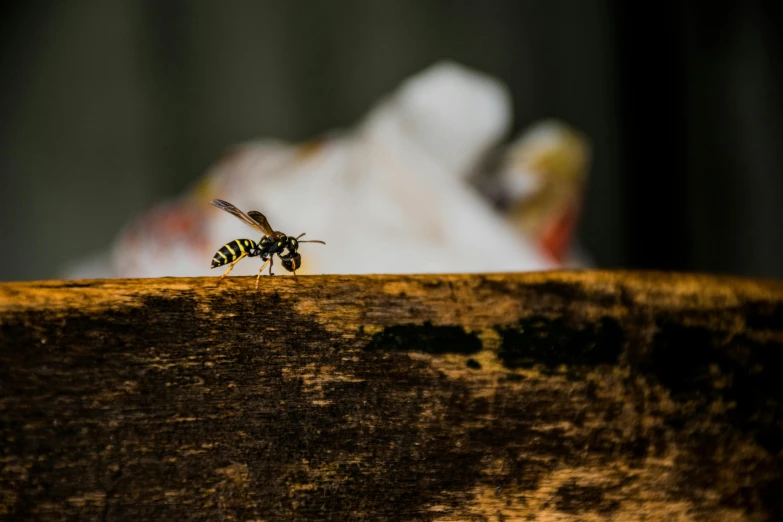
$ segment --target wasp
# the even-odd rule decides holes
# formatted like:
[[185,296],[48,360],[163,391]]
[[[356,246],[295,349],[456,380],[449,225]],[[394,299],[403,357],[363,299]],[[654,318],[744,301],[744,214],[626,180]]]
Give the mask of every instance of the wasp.
[[250,211],[246,214],[230,203],[223,200],[214,199],[211,204],[233,215],[263,234],[261,238],[257,243],[251,239],[236,239],[226,244],[218,250],[212,260],[211,269],[231,263],[220,279],[221,280],[229,274],[236,263],[244,257],[255,257],[259,256],[265,261],[259,270],[256,280],[256,290],[259,285],[260,277],[265,267],[269,264],[269,275],[272,276],[273,257],[275,253],[280,259],[284,268],[296,276],[296,269],[301,267],[301,257],[298,251],[299,243],[320,243],[325,245],[324,241],[317,240],[299,241],[305,232],[296,237],[288,236],[279,231],[273,231],[266,217],[258,211]]

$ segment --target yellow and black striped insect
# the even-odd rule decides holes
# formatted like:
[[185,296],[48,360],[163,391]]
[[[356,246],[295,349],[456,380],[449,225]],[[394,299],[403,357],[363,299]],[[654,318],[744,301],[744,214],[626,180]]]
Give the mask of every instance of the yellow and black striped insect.
[[276,253],[281,260],[283,267],[296,276],[296,269],[301,267],[301,257],[298,251],[299,243],[311,242],[325,244],[325,242],[318,240],[298,241],[305,234],[303,233],[296,237],[288,236],[278,231],[273,230],[265,216],[257,211],[251,211],[246,214],[230,203],[217,199],[211,201],[211,204],[233,215],[263,234],[258,244],[251,239],[236,239],[221,247],[212,259],[211,268],[222,266],[230,263],[229,267],[221,277],[220,281],[230,273],[236,263],[244,257],[253,257],[260,256],[265,262],[259,270],[256,281],[256,290],[259,285],[260,277],[264,268],[269,264],[269,275],[272,276],[273,257]]

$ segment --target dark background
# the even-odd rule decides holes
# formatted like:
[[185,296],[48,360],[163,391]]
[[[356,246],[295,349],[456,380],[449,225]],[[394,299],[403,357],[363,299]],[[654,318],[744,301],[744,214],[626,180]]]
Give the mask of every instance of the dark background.
[[594,159],[580,239],[598,266],[717,272],[783,278],[783,107],[780,102],[783,83],[783,10],[777,2],[675,2],[645,3],[598,0],[515,1],[373,0],[164,1],[94,1],[42,3],[28,2],[0,7],[0,218],[3,249],[0,280],[54,277],[65,262],[105,247],[127,219],[155,201],[178,194],[201,175],[228,145],[264,136],[301,141],[333,128],[351,126],[380,96],[394,89],[403,79],[446,57],[498,77],[510,87],[515,107],[515,133],[540,118],[557,117],[586,132],[593,141]]

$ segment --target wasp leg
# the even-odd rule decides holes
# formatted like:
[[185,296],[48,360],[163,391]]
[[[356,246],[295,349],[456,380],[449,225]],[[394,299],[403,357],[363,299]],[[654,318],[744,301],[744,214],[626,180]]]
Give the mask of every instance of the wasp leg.
[[295,259],[291,259],[292,263],[292,271],[296,281],[298,282],[298,278],[296,274],[296,270],[297,266]]
[[260,280],[260,276],[262,275],[262,272],[266,266],[269,261],[268,259],[262,266],[259,270],[257,277],[255,286],[256,290],[258,289]]
[[274,276],[274,274],[272,272],[273,260],[273,256],[270,256],[269,261],[270,261],[269,270],[269,274],[270,276]]
[[244,253],[241,255],[235,260],[231,263],[230,264],[228,268],[220,278],[219,277],[218,283],[229,274],[232,270],[235,264],[241,260],[241,259],[247,255],[248,254]]

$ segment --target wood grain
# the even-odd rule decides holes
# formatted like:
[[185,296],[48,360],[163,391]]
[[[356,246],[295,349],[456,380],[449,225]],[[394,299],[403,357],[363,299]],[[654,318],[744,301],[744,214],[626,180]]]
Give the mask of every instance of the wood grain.
[[329,276],[265,278],[258,292],[252,278],[198,279],[116,280],[0,284],[0,517],[41,520],[71,518],[118,520],[180,519],[211,520],[783,520],[783,283],[652,273],[577,272],[568,273],[418,276]]

